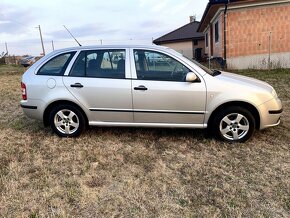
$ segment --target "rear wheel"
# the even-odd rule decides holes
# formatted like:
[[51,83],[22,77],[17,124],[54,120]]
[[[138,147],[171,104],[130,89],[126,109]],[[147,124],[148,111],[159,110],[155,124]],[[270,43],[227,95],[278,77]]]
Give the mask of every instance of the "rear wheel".
[[85,120],[83,115],[75,106],[69,105],[59,105],[52,109],[52,110],[49,116],[49,122],[52,129],[56,134],[62,137],[74,137],[80,135],[83,130],[84,130],[85,124]]
[[239,107],[235,106],[231,106],[233,107],[226,108],[218,113],[213,122],[213,129],[215,134],[221,139],[225,141],[232,142],[244,142],[249,139],[253,135],[255,128],[255,120],[252,114],[246,109]]

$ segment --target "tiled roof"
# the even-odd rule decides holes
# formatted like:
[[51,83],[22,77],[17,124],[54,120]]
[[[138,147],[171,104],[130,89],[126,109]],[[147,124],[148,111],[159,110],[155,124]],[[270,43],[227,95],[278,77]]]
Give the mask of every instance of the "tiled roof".
[[177,29],[158,38],[153,41],[156,45],[167,42],[181,41],[197,39],[201,39],[204,38],[204,34],[200,32],[197,32],[197,28],[198,28],[200,22],[196,21],[193,21]]

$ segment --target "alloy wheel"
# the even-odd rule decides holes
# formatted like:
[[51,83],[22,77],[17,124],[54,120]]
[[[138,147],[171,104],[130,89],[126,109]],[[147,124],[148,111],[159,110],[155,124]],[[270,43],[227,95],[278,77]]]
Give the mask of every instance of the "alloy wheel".
[[55,114],[54,119],[54,124],[57,130],[62,133],[67,135],[71,135],[72,134],[78,130],[80,124],[78,116],[73,111],[66,109],[62,109]]
[[226,115],[220,122],[219,129],[222,136],[227,139],[233,141],[239,140],[246,136],[249,131],[250,127],[250,125],[248,119],[243,115],[239,113],[233,113]]

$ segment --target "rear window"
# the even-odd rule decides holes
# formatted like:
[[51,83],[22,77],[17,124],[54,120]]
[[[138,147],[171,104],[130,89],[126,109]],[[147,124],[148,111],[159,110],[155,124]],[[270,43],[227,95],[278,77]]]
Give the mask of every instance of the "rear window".
[[57,56],[51,59],[42,66],[37,73],[39,75],[47,75],[62,76],[64,73],[71,59],[75,53],[76,52],[70,52],[68,53],[64,53]]

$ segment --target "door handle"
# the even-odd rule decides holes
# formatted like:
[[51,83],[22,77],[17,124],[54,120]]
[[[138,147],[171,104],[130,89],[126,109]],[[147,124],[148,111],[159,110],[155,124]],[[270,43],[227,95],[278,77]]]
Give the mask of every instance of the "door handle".
[[72,84],[69,86],[76,88],[83,88],[83,85],[80,83],[74,83],[76,84]]
[[141,85],[137,87],[134,87],[134,90],[144,90],[144,91],[149,89],[143,85]]

